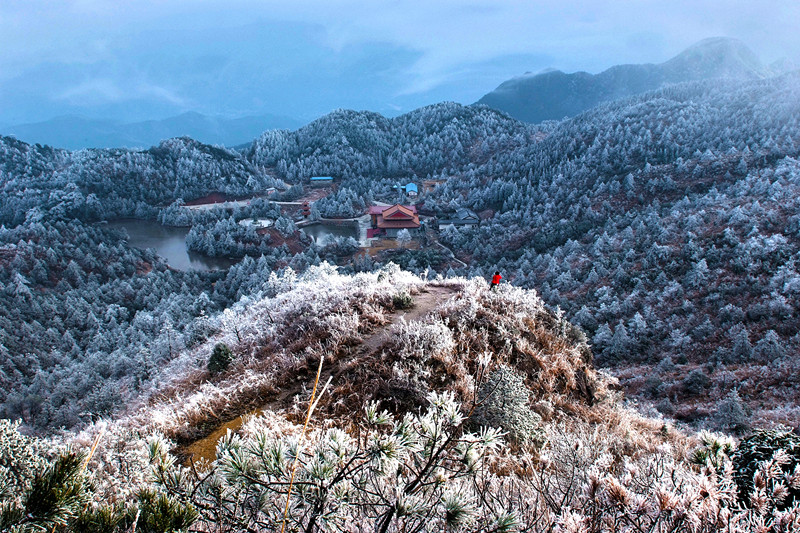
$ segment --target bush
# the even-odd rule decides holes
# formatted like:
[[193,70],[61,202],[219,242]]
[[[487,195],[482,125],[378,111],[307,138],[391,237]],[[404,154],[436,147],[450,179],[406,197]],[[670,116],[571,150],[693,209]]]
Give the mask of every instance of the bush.
[[735,447],[733,440],[729,437],[722,435],[716,435],[705,431],[700,433],[699,437],[702,445],[695,450],[690,458],[691,463],[701,466],[707,465],[713,468],[718,472],[722,472],[727,458],[729,458]]
[[698,368],[693,370],[683,379],[682,384],[683,390],[687,393],[693,395],[698,395],[704,392],[710,383],[710,380],[706,374],[700,369]]
[[395,309],[408,309],[412,307],[414,302],[412,297],[407,291],[403,291],[395,294],[392,298],[392,302]]
[[207,366],[208,371],[213,375],[215,375],[225,371],[234,360],[234,356],[230,348],[225,343],[217,343],[213,350]]
[[473,414],[472,423],[479,426],[499,428],[506,432],[509,439],[521,444],[529,444],[539,446],[543,443],[543,432],[541,428],[541,417],[530,409],[529,402],[530,393],[524,382],[523,377],[508,366],[502,365],[491,373],[486,381],[480,388],[478,395],[478,404]]
[[[791,474],[800,463],[800,437],[789,430],[785,429],[761,430],[742,440],[731,458],[734,466],[734,478],[737,484],[739,493],[739,500],[744,506],[749,504],[749,496],[754,489],[753,478],[761,463],[772,459],[776,452],[782,452],[786,454],[788,460],[780,464],[780,469],[785,473]],[[784,509],[792,505],[796,501],[800,501],[800,489],[790,486],[787,487],[788,495],[778,506],[779,509]]]
[[4,419],[0,419],[0,501],[9,501],[18,497],[20,493],[27,489],[35,473],[42,469],[45,463],[40,442],[22,435],[19,431],[20,422],[14,422]]
[[737,390],[732,390],[719,405],[715,414],[715,420],[719,428],[725,431],[740,433],[750,429],[748,408],[741,399]]
[[[502,451],[503,441],[498,431],[488,430],[478,435],[464,432],[464,417],[452,394],[428,395],[430,405],[426,412],[397,419],[373,403],[366,406],[366,419],[358,427],[364,438],[356,438],[335,427],[321,431],[302,447],[295,438],[278,435],[266,429],[249,436],[229,434],[218,443],[218,459],[210,465],[209,475],[199,475],[195,470],[181,469],[164,449],[154,453],[153,471],[158,485],[189,500],[200,515],[198,531],[281,531],[287,486],[292,478],[296,480],[286,521],[286,531],[464,531],[460,526],[489,524],[489,528],[465,529],[471,531],[510,531],[509,527],[500,527],[508,513],[478,504],[488,487],[484,477],[488,470],[488,459]],[[292,458],[295,453],[300,454],[295,477]]]

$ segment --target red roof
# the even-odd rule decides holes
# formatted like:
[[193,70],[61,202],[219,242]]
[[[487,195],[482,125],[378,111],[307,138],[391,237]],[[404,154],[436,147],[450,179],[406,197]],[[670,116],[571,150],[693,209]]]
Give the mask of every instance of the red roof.
[[416,229],[420,227],[419,217],[413,214],[412,218],[407,218],[387,220],[382,216],[378,216],[377,223],[378,228],[383,229],[401,229],[405,228],[410,229]]
[[410,211],[415,214],[417,211],[416,206],[412,205],[402,206],[400,204],[396,204],[392,206],[370,206],[369,209],[368,214],[373,215],[379,215],[383,213],[387,210],[394,207],[401,207]]
[[384,219],[403,220],[414,219],[415,214],[412,210],[407,207],[400,205],[394,205],[382,212],[382,216]]

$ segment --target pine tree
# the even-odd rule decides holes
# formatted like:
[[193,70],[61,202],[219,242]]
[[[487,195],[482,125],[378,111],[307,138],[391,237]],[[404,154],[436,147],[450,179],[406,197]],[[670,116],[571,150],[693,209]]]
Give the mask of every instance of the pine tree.
[[225,371],[234,360],[234,356],[230,348],[225,343],[217,343],[214,347],[207,366],[209,372],[213,375],[215,375]]

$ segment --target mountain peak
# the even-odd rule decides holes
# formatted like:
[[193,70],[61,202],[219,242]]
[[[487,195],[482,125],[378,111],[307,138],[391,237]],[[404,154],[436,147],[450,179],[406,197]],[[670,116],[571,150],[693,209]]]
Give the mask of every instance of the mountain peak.
[[536,123],[545,120],[557,120],[576,115],[601,103],[657,89],[665,85],[707,79],[727,78],[752,80],[767,77],[770,70],[764,67],[756,55],[741,40],[725,37],[712,37],[696,43],[666,62],[659,64],[643,64],[617,65],[595,75],[584,72],[566,73],[549,68],[536,74],[527,74],[509,79],[477,102],[503,111],[522,121]]
[[687,81],[697,79],[720,78],[736,78],[753,79],[765,77],[765,67],[751,49],[738,39],[723,37],[716,37],[703,40],[691,46],[673,58],[660,65],[670,71],[670,75],[683,78],[679,81]]

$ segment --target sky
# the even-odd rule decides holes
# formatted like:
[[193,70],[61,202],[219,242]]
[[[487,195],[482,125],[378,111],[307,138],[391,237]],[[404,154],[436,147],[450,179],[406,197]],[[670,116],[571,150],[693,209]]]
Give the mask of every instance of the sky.
[[366,109],[392,116],[444,99],[469,104],[513,76],[549,68],[596,73],[616,64],[663,62],[701,39],[720,35],[742,39],[766,64],[784,57],[800,66],[800,2],[793,0],[659,0],[592,1],[550,0],[323,0],[215,0],[1,0],[0,5],[0,125],[33,122],[67,114],[126,121],[157,119],[189,111],[227,117],[272,114],[310,120],[337,108]]

